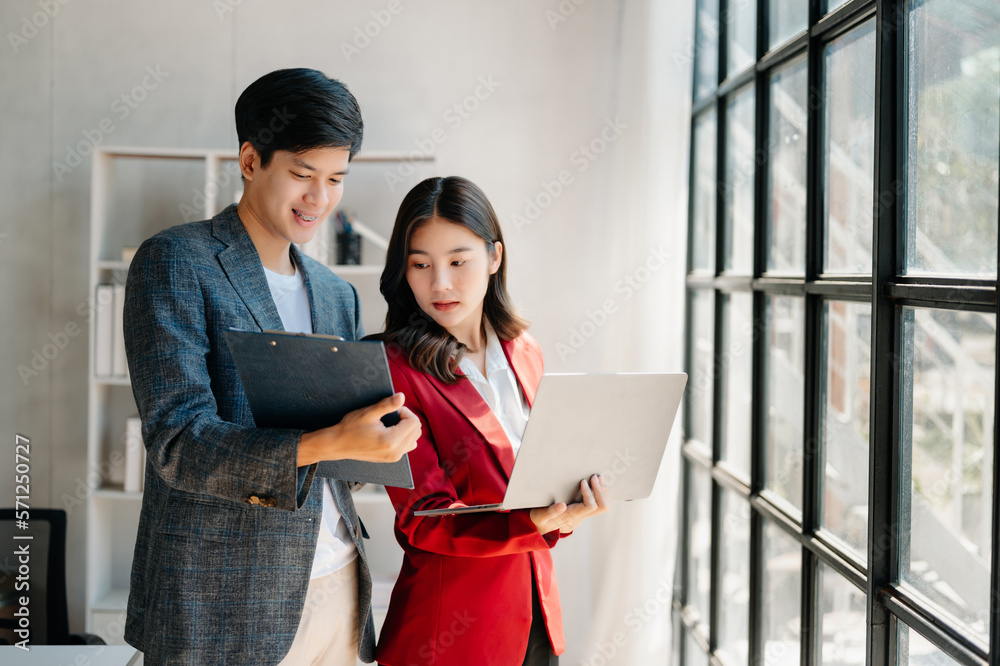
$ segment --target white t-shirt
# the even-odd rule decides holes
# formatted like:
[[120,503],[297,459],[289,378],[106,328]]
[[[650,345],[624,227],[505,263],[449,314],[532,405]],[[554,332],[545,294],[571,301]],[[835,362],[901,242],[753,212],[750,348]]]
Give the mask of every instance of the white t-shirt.
[[[357,551],[343,518],[336,505],[328,480],[316,478],[324,484],[322,517],[311,574],[310,578],[317,578],[335,572],[353,561],[357,555]],[[309,297],[301,272],[296,269],[295,275],[288,276],[273,272],[264,267],[271,294],[286,332],[313,333]]]
[[519,449],[529,414],[529,408],[506,357],[498,337],[489,322],[486,320],[486,378],[480,371],[474,362],[467,356],[459,363],[459,368],[473,384],[497,418],[511,443],[515,457]]

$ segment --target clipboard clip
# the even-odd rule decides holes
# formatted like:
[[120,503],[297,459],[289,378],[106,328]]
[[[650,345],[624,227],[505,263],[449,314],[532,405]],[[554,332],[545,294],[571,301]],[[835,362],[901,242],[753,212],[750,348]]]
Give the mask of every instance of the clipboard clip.
[[345,341],[344,336],[321,334],[308,334],[300,332],[291,332],[275,330],[262,330],[263,333],[271,335],[294,336],[301,337],[322,338],[339,341]]

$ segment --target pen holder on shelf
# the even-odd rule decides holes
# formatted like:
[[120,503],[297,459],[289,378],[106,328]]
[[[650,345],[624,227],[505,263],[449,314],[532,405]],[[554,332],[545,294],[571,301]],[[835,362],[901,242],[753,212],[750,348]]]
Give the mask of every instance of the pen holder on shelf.
[[337,224],[336,243],[336,264],[341,265],[361,265],[361,236],[353,230],[350,217],[342,211],[338,211],[336,215]]
[[337,232],[337,264],[342,265],[361,265],[361,236],[352,232]]

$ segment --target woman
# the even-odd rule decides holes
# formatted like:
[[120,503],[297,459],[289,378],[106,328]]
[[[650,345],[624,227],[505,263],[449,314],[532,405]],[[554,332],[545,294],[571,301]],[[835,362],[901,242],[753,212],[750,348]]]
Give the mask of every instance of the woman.
[[420,419],[423,433],[409,458],[416,489],[387,489],[396,511],[395,534],[405,553],[375,657],[384,666],[555,664],[564,647],[559,598],[549,550],[586,517],[607,511],[607,490],[598,476],[580,482],[583,502],[516,511],[417,517],[413,511],[502,501],[533,398],[543,371],[542,351],[512,307],[505,283],[505,249],[496,214],[481,190],[467,179],[453,177],[426,179],[409,192],[399,207],[379,288],[389,304],[385,332],[374,337],[386,342],[394,387],[405,395],[405,405]]

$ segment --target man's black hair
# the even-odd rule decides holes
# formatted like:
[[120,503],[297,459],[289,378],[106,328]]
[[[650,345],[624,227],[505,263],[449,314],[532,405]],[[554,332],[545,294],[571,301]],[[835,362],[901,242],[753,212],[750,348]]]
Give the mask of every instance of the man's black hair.
[[275,150],[284,150],[296,153],[316,148],[348,148],[352,159],[360,148],[363,136],[363,124],[359,104],[344,84],[314,69],[296,68],[276,70],[261,77],[246,88],[237,101],[235,108],[236,127],[240,147],[248,140],[260,155],[262,168],[268,166]]

